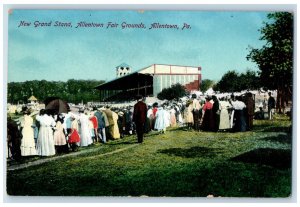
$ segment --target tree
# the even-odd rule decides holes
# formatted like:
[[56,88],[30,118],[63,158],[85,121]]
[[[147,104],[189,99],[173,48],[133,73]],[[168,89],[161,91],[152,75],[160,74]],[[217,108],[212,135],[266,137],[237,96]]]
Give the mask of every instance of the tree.
[[37,80],[21,82],[14,82],[8,83],[8,102],[15,104],[19,102],[22,103],[27,103],[30,96],[33,95],[41,102],[45,100],[50,97],[58,97],[71,103],[79,103],[82,101],[85,103],[91,101],[95,101],[99,100],[99,93],[94,87],[104,82],[105,81],[89,80],[77,80],[71,79],[66,82],[56,81],[48,81],[44,80],[38,81]]
[[261,85],[259,77],[257,72],[256,71],[252,71],[248,69],[245,73],[241,73],[239,77],[240,86],[240,90],[253,90],[261,88]]
[[168,100],[177,99],[186,95],[186,91],[184,86],[178,83],[173,85],[169,88],[167,88],[163,89],[159,94],[158,92],[157,98],[161,100],[166,99]]
[[247,57],[247,59],[252,61],[256,63],[260,70],[260,78],[263,85],[269,89],[277,89],[277,108],[280,112],[285,107],[285,103],[292,97],[293,57],[293,14],[288,12],[274,12],[276,13],[271,13],[267,16],[270,22],[264,23],[264,25],[260,31],[262,36],[259,38],[262,40],[266,42],[266,43],[262,48],[258,49],[249,47],[250,51]]
[[203,92],[207,91],[207,90],[215,85],[215,82],[211,80],[207,79],[203,79],[205,80],[202,80],[201,87],[201,91]]
[[214,86],[214,90],[216,91],[225,92],[232,92],[246,90],[251,90],[260,88],[261,86],[257,72],[253,71],[252,71],[248,69],[245,73],[240,74],[235,71],[229,71],[223,75],[220,81]]
[[236,71],[232,70],[234,71],[229,71],[223,75],[220,81],[214,86],[214,90],[216,91],[225,92],[230,92],[239,91],[240,87],[239,88],[240,81],[238,80],[239,76],[239,75]]

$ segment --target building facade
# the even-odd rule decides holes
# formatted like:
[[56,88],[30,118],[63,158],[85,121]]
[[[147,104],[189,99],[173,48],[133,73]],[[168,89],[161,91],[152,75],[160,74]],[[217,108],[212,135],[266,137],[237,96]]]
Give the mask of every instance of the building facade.
[[[168,88],[175,84],[179,83],[185,87],[187,91],[198,90],[200,89],[201,77],[201,67],[187,66],[172,65],[162,64],[154,64],[147,67],[141,69],[132,73],[127,73],[124,77],[123,73],[118,76],[118,69],[117,72],[117,78],[113,80],[100,85],[94,88],[100,90],[100,100],[103,101],[110,99],[113,101],[114,97],[119,98],[123,97],[128,98],[135,95],[152,96],[157,96],[163,89]],[[122,68],[118,66],[117,69]],[[123,70],[125,65],[121,64],[123,65]]]
[[157,96],[157,94],[161,92],[163,89],[171,87],[173,85],[178,83],[184,86],[185,86],[188,91],[197,90],[199,90],[200,86],[201,76],[201,67],[184,66],[172,65],[156,64],[154,64],[150,66],[141,70],[139,73],[144,74],[151,74],[153,77],[153,96]]

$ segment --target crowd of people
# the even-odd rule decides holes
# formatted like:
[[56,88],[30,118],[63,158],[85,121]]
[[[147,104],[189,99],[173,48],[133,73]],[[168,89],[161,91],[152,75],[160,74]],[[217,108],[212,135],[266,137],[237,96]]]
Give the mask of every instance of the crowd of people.
[[[138,143],[142,143],[144,133],[148,133],[152,131],[156,131],[160,133],[166,133],[167,128],[179,126],[185,128],[185,130],[208,131],[214,132],[221,131],[243,132],[248,130],[252,130],[254,116],[259,119],[259,112],[255,115],[255,102],[252,93],[247,93],[243,96],[232,96],[219,99],[215,95],[205,97],[205,101],[200,99],[194,94],[186,101],[170,101],[163,104],[154,103],[146,105],[140,95],[135,106],[130,106],[114,108],[109,106],[96,107],[89,109],[81,109],[76,113],[69,111],[65,113],[55,114],[48,110],[41,110],[34,112],[25,107],[22,109],[23,115],[17,122],[8,117],[7,128],[8,157],[18,160],[22,157],[29,156],[52,156],[56,154],[65,153],[72,151],[77,151],[79,147],[85,147],[97,143],[105,143],[109,140],[113,140],[122,138],[127,135],[137,134],[138,139]],[[271,119],[275,106],[275,99],[269,94],[268,109]]]

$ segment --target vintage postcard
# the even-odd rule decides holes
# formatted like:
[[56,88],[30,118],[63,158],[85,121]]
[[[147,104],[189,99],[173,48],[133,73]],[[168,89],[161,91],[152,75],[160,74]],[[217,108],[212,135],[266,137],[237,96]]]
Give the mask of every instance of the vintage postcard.
[[241,10],[231,9],[218,10],[184,9],[150,9],[146,6],[134,9],[72,9],[8,8],[7,13],[7,106],[5,159],[6,163],[6,187],[7,199],[13,199],[19,196],[31,196],[32,201],[39,196],[73,196],[105,199],[113,197],[130,198],[184,198],[215,199],[245,198],[254,199],[270,198],[289,199],[294,196],[293,185],[293,107],[294,34],[295,8],[291,6],[274,9]]

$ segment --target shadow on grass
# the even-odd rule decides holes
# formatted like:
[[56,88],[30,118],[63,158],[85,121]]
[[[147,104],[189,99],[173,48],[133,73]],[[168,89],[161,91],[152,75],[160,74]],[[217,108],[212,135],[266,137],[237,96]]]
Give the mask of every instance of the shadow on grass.
[[287,133],[291,132],[291,127],[285,126],[274,126],[266,124],[262,124],[264,125],[255,125],[254,128],[255,131],[266,132],[285,132]]
[[198,147],[193,147],[189,148],[171,148],[162,150],[158,150],[158,153],[163,153],[165,154],[178,156],[186,158],[205,157],[211,158],[215,156],[217,154],[221,152],[222,152],[221,148],[216,148]]
[[187,129],[188,128],[184,126],[181,126],[177,127],[171,127],[166,130],[168,131],[186,131]]
[[279,134],[278,136],[274,136],[263,138],[262,140],[268,141],[277,142],[284,144],[291,144],[292,140],[292,136],[291,135],[287,135]]
[[254,150],[253,150],[240,155],[235,157],[231,159],[233,161],[249,163],[254,163],[254,164],[271,166],[271,167],[279,169],[286,169],[291,168],[291,150],[278,149],[266,148],[259,148]]
[[112,142],[107,145],[123,145],[136,144],[137,142],[137,140],[132,140],[132,141],[118,142]]

